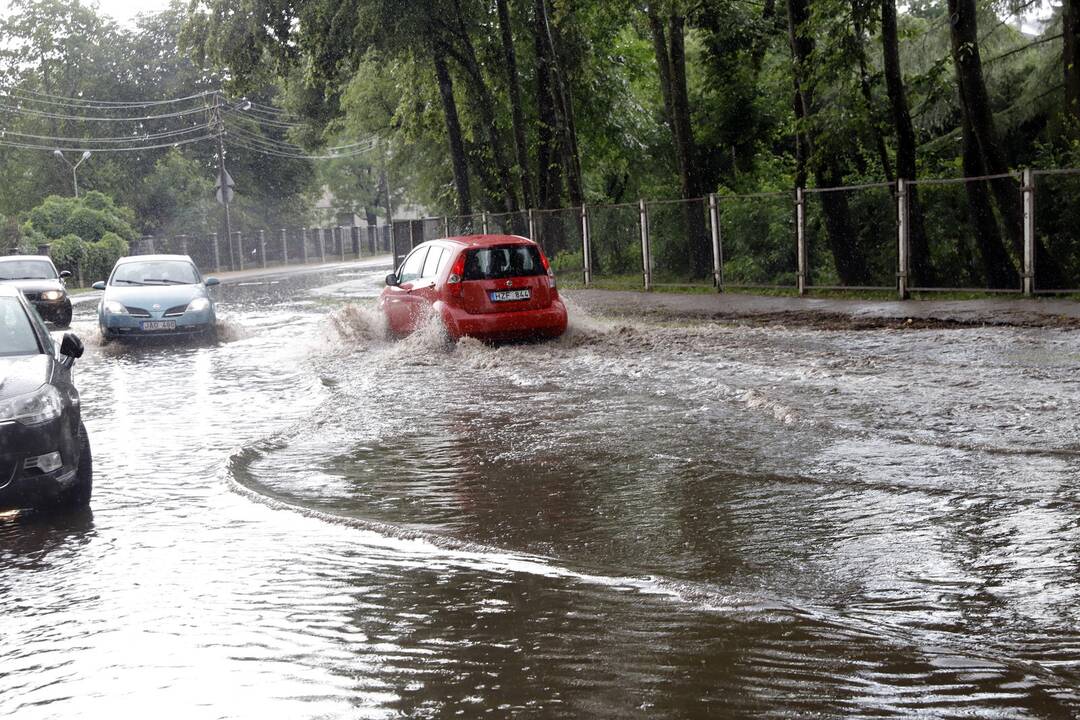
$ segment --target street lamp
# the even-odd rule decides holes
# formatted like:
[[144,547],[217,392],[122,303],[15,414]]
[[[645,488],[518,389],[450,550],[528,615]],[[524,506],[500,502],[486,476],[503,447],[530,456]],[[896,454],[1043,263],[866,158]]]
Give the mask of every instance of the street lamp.
[[86,150],[82,153],[81,157],[77,162],[73,164],[65,157],[60,149],[54,149],[54,155],[61,159],[66,164],[71,168],[73,176],[73,185],[75,198],[78,198],[77,169],[81,164],[91,156],[91,151]]

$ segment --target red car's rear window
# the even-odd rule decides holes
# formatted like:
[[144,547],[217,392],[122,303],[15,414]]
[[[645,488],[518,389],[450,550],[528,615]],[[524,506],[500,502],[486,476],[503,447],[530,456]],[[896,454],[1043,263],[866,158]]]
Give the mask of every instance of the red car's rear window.
[[532,245],[513,245],[471,250],[467,251],[464,274],[464,280],[484,280],[504,278],[542,275],[546,273],[537,247]]

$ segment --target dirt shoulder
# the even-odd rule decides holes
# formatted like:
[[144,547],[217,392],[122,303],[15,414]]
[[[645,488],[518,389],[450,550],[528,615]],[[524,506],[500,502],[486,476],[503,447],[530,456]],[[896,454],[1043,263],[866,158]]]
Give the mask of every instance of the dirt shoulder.
[[1046,327],[1080,327],[1080,303],[1070,300],[1009,298],[1003,299],[930,301],[880,301],[760,296],[728,293],[704,294],[677,294],[575,289],[563,292],[569,299],[589,312],[618,317],[652,317],[660,320],[690,318],[760,325],[791,325],[819,327],[825,329],[928,328],[988,326]]

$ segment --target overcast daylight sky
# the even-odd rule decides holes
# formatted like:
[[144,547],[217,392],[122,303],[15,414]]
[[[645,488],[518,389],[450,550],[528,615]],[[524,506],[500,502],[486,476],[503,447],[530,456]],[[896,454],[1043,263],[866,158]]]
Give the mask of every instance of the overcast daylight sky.
[[[96,2],[86,2],[85,5],[97,5],[103,13],[110,16],[115,20],[123,24],[129,24],[138,13],[147,12],[161,9],[165,3],[161,0],[100,0]],[[9,0],[0,0],[0,16],[5,15],[9,7]]]
[[[97,5],[104,14],[108,15],[122,24],[130,24],[137,14],[161,9],[165,3],[165,0],[91,0],[83,4]],[[1052,0],[1042,0],[1034,5],[1031,9],[1024,13],[1025,23],[1025,31],[1031,33],[1036,31],[1036,26],[1029,24],[1037,18],[1048,16],[1052,11]],[[9,0],[0,0],[0,18],[6,13],[9,8]],[[905,3],[901,1],[899,5],[903,7]]]

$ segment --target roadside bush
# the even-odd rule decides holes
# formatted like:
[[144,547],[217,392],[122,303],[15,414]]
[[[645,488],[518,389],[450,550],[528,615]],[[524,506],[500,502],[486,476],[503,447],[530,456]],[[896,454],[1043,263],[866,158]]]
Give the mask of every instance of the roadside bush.
[[59,271],[68,270],[77,276],[78,268],[84,265],[88,251],[88,244],[75,234],[69,234],[51,242],[49,250],[49,254]]
[[107,278],[112,268],[118,259],[127,255],[129,251],[129,243],[115,233],[107,233],[97,242],[87,244],[86,260],[83,269],[84,280],[89,283]]

